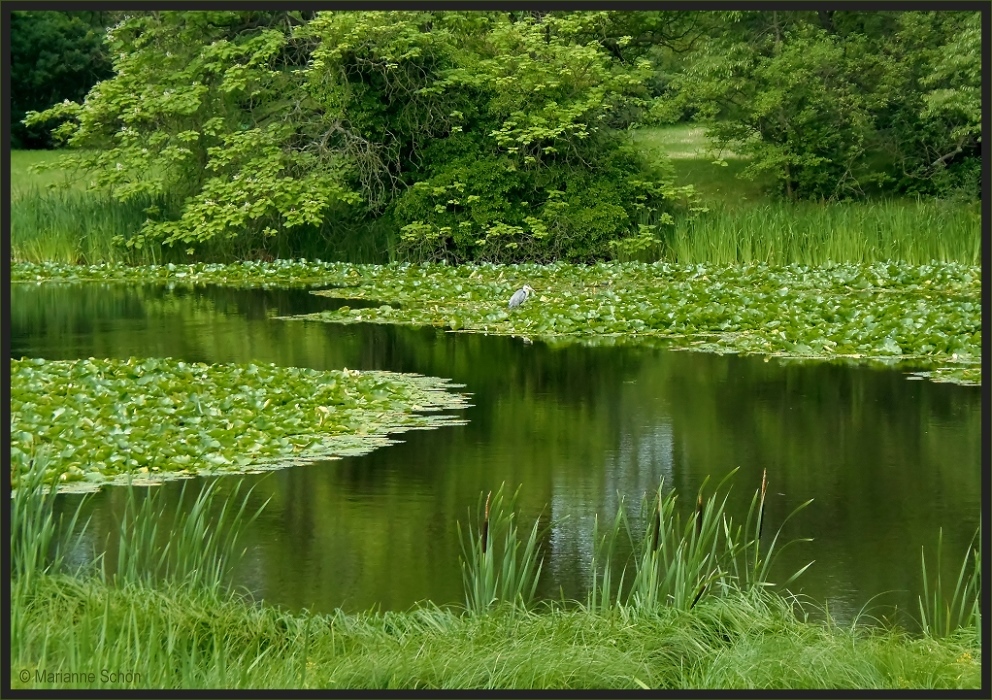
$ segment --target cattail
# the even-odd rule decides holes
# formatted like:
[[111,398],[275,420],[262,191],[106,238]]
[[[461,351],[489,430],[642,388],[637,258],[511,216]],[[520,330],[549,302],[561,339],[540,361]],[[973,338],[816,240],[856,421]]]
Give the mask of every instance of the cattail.
[[491,491],[487,494],[487,498],[485,503],[484,520],[481,532],[481,537],[482,553],[485,554],[487,550],[487,545],[489,525]]
[[659,492],[658,499],[655,510],[655,514],[654,529],[652,535],[652,551],[658,551],[661,522],[661,497]]
[[701,493],[697,498],[696,528],[696,534],[697,542],[701,535],[703,519],[703,510],[704,508]]
[[708,585],[703,584],[695,597],[692,602],[689,609],[693,609],[702,596],[706,589]]
[[763,527],[764,505],[766,493],[767,481],[767,470],[765,469],[763,473],[761,488],[759,510],[759,518],[758,539],[760,540]]

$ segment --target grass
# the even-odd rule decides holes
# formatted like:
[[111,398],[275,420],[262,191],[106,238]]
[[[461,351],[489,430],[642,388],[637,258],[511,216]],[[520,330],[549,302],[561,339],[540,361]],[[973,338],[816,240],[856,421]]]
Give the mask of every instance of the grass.
[[954,633],[957,629],[971,625],[976,631],[980,629],[981,614],[980,607],[981,585],[981,529],[979,528],[973,537],[961,565],[953,593],[947,598],[940,572],[940,563],[942,555],[942,529],[939,534],[936,553],[937,567],[936,578],[931,582],[928,572],[925,551],[921,557],[924,586],[924,593],[919,602],[920,617],[924,633],[932,636],[947,637]]
[[[978,203],[907,199],[879,199],[847,203],[790,202],[774,197],[770,180],[739,178],[749,162],[733,151],[716,152],[700,126],[682,124],[668,127],[639,129],[633,137],[640,148],[672,158],[678,184],[692,184],[708,210],[693,220],[682,219],[661,234],[662,243],[638,254],[637,260],[682,262],[802,264],[819,265],[831,262],[874,262],[896,260],[920,265],[934,261],[980,264],[980,208]],[[54,162],[60,154],[50,151],[13,151],[12,156],[12,254],[15,261],[38,262],[156,264],[162,262],[221,261],[302,257],[377,264],[395,258],[396,225],[386,217],[370,223],[337,216],[322,228],[282,235],[261,245],[231,239],[200,247],[192,257],[182,248],[151,246],[136,251],[114,242],[115,235],[127,239],[143,224],[150,201],[123,204],[98,191],[88,190],[89,179],[52,170],[31,172],[30,165]]]
[[[773,197],[771,180],[740,178],[748,162],[733,151],[716,152],[706,138],[703,127],[682,124],[668,127],[640,129],[634,139],[644,150],[671,157],[678,184],[692,184],[699,195],[701,205],[710,209],[692,221],[682,220],[663,234],[662,244],[647,252],[646,259],[690,263],[754,263],[818,265],[843,262],[873,262],[895,260],[921,265],[934,261],[979,265],[981,236],[980,203],[894,198],[839,203],[791,202]],[[722,157],[722,166],[713,162]]]
[[463,554],[462,570],[467,610],[478,615],[502,601],[513,607],[528,608],[532,603],[544,560],[538,560],[538,522],[534,523],[525,542],[521,543],[518,525],[514,516],[514,509],[520,489],[507,499],[502,485],[493,499],[491,492],[487,495],[484,506],[480,503],[481,525],[477,531],[469,524],[464,534],[459,523],[459,538]]
[[[937,640],[877,629],[832,628],[798,619],[790,602],[765,594],[708,601],[688,613],[672,608],[605,616],[582,609],[530,612],[497,608],[485,615],[471,615],[425,606],[409,612],[323,615],[295,614],[236,598],[174,586],[109,588],[92,581],[52,576],[38,582],[23,613],[12,656],[14,687],[309,688],[956,688],[980,686],[980,658],[971,636]],[[36,672],[59,670],[93,674],[94,681],[70,684],[37,680]],[[104,681],[100,674],[107,668],[137,674],[130,683]],[[52,619],[75,619],[74,625],[52,625]],[[21,669],[28,672],[28,683],[17,680]]]
[[[128,486],[128,507],[120,524],[117,567],[93,566],[71,572],[52,547],[54,531],[53,491],[38,487],[19,490],[12,507],[11,663],[14,688],[252,688],[959,688],[980,686],[980,643],[975,626],[962,627],[945,636],[912,636],[901,630],[810,621],[806,605],[784,592],[772,592],[762,576],[748,578],[727,568],[723,585],[683,606],[666,594],[650,600],[639,594],[603,607],[588,604],[526,603],[525,595],[541,558],[531,529],[511,528],[513,499],[498,492],[479,531],[468,530],[467,550],[486,542],[491,564],[469,569],[466,580],[505,576],[514,565],[521,573],[478,609],[444,609],[425,603],[405,612],[318,615],[283,611],[227,589],[222,580],[237,552],[237,534],[253,520],[236,491],[220,519],[209,524],[203,516],[220,492],[208,487],[192,502],[169,511],[153,490],[145,494]],[[666,537],[686,554],[709,551],[722,540],[744,543],[755,534],[761,540],[764,488],[756,494],[743,528],[734,528],[725,516],[720,489],[698,503],[685,531],[658,529],[673,523],[674,496],[660,491],[640,541],[649,545],[640,554],[663,551]],[[774,540],[768,548],[729,548],[757,572],[774,551]],[[721,563],[704,555],[697,574]],[[157,525],[172,521],[168,534]]]
[[[597,522],[593,539],[598,548],[593,562],[593,584],[590,589],[588,608],[605,613],[617,607],[650,610],[663,606],[690,611],[702,600],[714,597],[732,596],[774,586],[767,576],[775,556],[780,529],[763,549],[762,542],[766,484],[764,475],[761,489],[755,493],[743,524],[736,525],[726,509],[728,494],[719,492],[735,470],[704,500],[705,480],[700,489],[692,516],[683,520],[677,508],[677,494],[659,487],[652,501],[644,500],[641,505],[642,532],[633,533],[622,498],[612,527],[600,536]],[[625,563],[618,583],[612,584],[615,552],[631,550],[634,567],[630,588],[625,588],[623,579],[628,569]],[[782,584],[783,589],[810,567],[811,562],[792,575]],[[808,505],[808,500],[787,517],[786,521]],[[617,547],[624,533],[627,540],[624,547]]]
[[920,265],[938,261],[979,265],[981,259],[980,213],[977,207],[933,200],[887,200],[863,203],[764,202],[745,207],[719,203],[693,221],[682,221],[667,232],[654,257],[682,263],[712,262],[718,264],[750,263],[822,265],[844,262],[869,263],[894,260]]
[[238,240],[213,241],[199,247],[194,255],[189,254],[185,246],[147,245],[140,249],[127,247],[123,242],[131,238],[145,222],[150,207],[166,210],[178,208],[178,202],[164,202],[148,197],[130,202],[118,202],[107,191],[96,189],[93,177],[85,173],[67,172],[51,167],[64,155],[59,151],[11,151],[11,251],[14,262],[53,262],[87,265],[103,262],[120,262],[137,265],[199,261],[230,261],[246,259],[272,260],[277,258],[300,257],[349,261],[359,263],[384,263],[392,257],[394,248],[393,224],[387,218],[369,222],[338,217],[320,229],[290,232],[260,244]]

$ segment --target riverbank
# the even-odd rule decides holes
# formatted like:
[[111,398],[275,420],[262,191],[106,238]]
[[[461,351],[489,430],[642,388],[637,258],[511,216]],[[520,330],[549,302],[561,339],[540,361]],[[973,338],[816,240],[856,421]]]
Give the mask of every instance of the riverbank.
[[[405,611],[319,614],[283,610],[228,587],[227,576],[240,557],[240,535],[265,509],[248,507],[251,494],[223,493],[214,481],[191,501],[170,504],[161,491],[124,487],[125,510],[117,532],[113,562],[93,551],[77,513],[55,517],[53,489],[43,487],[36,469],[32,483],[12,500],[11,655],[14,688],[529,688],[533,689],[712,688],[978,688],[982,682],[978,607],[980,558],[974,548],[966,554],[955,592],[924,568],[934,600],[920,600],[923,634],[870,622],[870,610],[839,627],[825,610],[785,589],[808,565],[781,583],[767,579],[781,531],[763,544],[765,484],[756,492],[746,519],[738,525],[726,513],[725,479],[711,494],[700,488],[693,514],[681,517],[675,492],[658,487],[657,497],[642,502],[645,524],[631,526],[621,502],[612,526],[594,527],[591,591],[587,601],[534,601],[532,585],[541,572],[538,523],[524,529],[515,516],[517,499],[501,490],[480,502],[478,527],[461,528],[466,605],[441,608],[425,601]],[[633,551],[625,563],[616,556],[625,537]],[[219,520],[207,516],[221,498],[224,504]],[[63,527],[76,534],[67,542],[57,534]]]
[[[684,613],[664,606],[649,612],[632,610],[606,614],[552,607],[538,613],[504,609],[477,616],[426,606],[408,612],[320,615],[292,614],[232,596],[183,588],[109,587],[95,581],[45,575],[16,609],[18,631],[11,654],[13,688],[443,688],[630,688],[694,689],[699,688],[979,688],[981,668],[976,630],[965,629],[945,640],[864,626],[840,627],[795,618],[796,607],[772,595],[714,599]],[[77,673],[70,682],[47,674]],[[74,619],[73,625],[52,625],[52,620]]]

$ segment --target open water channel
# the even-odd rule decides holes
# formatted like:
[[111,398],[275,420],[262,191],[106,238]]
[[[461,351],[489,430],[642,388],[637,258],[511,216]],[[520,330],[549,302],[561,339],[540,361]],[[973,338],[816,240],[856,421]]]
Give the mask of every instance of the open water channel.
[[[589,581],[595,515],[610,520],[623,493],[635,515],[640,497],[665,480],[690,506],[704,478],[717,481],[738,466],[730,509],[741,519],[767,468],[769,486],[764,537],[770,538],[788,513],[808,498],[814,502],[785,525],[781,539],[814,538],[782,550],[776,569],[780,580],[813,559],[815,564],[792,586],[845,622],[863,609],[880,616],[915,607],[922,588],[921,546],[933,553],[939,528],[944,528],[945,578],[953,579],[981,513],[981,388],[909,380],[905,371],[629,347],[554,346],[429,328],[277,320],[277,315],[310,313],[345,303],[296,290],[174,289],[91,283],[12,285],[12,356],[50,359],[164,357],[211,363],[250,362],[328,369],[391,370],[452,378],[472,394],[466,425],[403,433],[399,443],[364,455],[256,475],[220,477],[225,492],[239,480],[255,487],[252,501],[272,500],[262,515],[242,536],[247,552],[233,576],[258,599],[294,610],[403,610],[420,600],[462,602],[457,521],[464,524],[482,492],[521,484],[520,516],[526,524],[540,515],[549,532],[541,543],[545,558],[539,596],[584,599]],[[103,549],[125,503],[121,488],[107,488],[90,498],[89,547]],[[181,482],[158,486],[177,499]],[[80,496],[65,495],[64,504],[72,507]]]

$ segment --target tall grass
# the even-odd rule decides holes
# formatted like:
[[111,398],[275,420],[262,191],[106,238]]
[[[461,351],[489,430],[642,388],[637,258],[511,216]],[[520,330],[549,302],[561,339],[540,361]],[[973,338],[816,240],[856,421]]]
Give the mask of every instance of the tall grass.
[[936,576],[932,582],[928,573],[925,552],[921,552],[921,562],[923,574],[924,592],[919,601],[920,619],[924,633],[933,637],[947,637],[960,628],[971,626],[978,632],[981,628],[980,598],[981,594],[981,527],[973,536],[962,562],[953,592],[948,600],[940,572],[942,559],[942,529],[938,534],[936,557]]
[[[206,517],[219,493],[210,486],[193,501],[169,508],[156,489],[143,496],[132,486],[116,538],[127,551],[109,574],[95,569],[68,572],[53,545],[57,528],[51,490],[30,489],[30,483],[17,491],[12,504],[12,551],[11,644],[12,684],[19,688],[587,688],[976,688],[981,684],[980,642],[973,629],[936,638],[876,627],[839,628],[809,621],[797,599],[768,589],[767,570],[776,542],[762,549],[765,487],[756,493],[744,523],[736,528],[726,513],[726,495],[699,493],[693,514],[680,523],[673,495],[659,490],[642,536],[633,594],[607,607],[547,605],[539,614],[528,607],[540,569],[538,525],[522,529],[515,523],[516,493],[507,498],[503,488],[480,504],[479,528],[469,526],[462,537],[467,587],[479,579],[487,585],[466,593],[468,610],[442,609],[427,603],[406,612],[344,614],[293,613],[253,602],[219,584],[236,548],[237,534],[253,517],[235,490],[219,518]],[[683,569],[667,593],[646,566],[666,558],[669,565]],[[696,595],[701,579],[721,595]],[[618,515],[614,531],[630,523]],[[959,616],[954,619],[970,626],[975,620]]]
[[[75,532],[84,502],[80,503],[67,522],[64,515],[55,516],[55,502],[57,498],[57,484],[45,485],[43,479],[48,463],[47,457],[43,455],[34,459],[29,470],[20,480],[20,486],[11,501],[11,525],[10,556],[12,580],[15,584],[31,589],[37,578],[51,572],[62,572],[65,567],[65,549],[58,536],[63,531]],[[88,525],[88,521],[75,537],[80,538]]]
[[692,221],[682,221],[662,234],[662,243],[649,253],[651,258],[687,263],[706,262],[725,264],[756,262],[817,265],[845,262],[873,262],[896,260],[923,265],[935,260],[980,265],[980,214],[977,206],[951,202],[915,200],[889,200],[869,203],[846,203],[772,202],[745,206],[715,205]]
[[249,514],[250,490],[241,498],[239,483],[219,505],[218,481],[207,484],[191,499],[187,493],[188,481],[183,484],[179,499],[170,508],[161,489],[125,485],[125,505],[116,529],[116,561],[110,562],[97,552],[85,570],[69,571],[65,564],[65,551],[81,546],[85,527],[76,532],[78,520],[86,505],[86,497],[80,500],[66,523],[65,515],[55,516],[56,485],[46,486],[40,481],[50,462],[44,453],[34,457],[11,502],[11,557],[13,578],[29,587],[38,575],[62,573],[95,576],[108,585],[152,585],[164,581],[201,590],[223,588],[226,575],[236,562],[240,532],[258,517],[265,504]]
[[513,607],[527,608],[533,600],[544,559],[538,559],[538,521],[534,522],[525,542],[521,542],[520,532],[514,512],[520,488],[507,500],[504,492],[505,485],[501,485],[495,496],[490,492],[478,510],[480,526],[477,531],[470,523],[465,533],[458,523],[458,532],[462,553],[462,570],[466,609],[474,614],[482,613],[498,603],[505,603]]
[[94,264],[100,262],[124,262],[130,264],[157,264],[163,261],[162,249],[158,246],[149,246],[142,249],[130,249],[114,242],[116,235],[128,239],[138,230],[147,217],[145,209],[152,204],[150,200],[125,203],[118,202],[108,195],[94,192],[59,189],[45,190],[34,188],[11,203],[11,253],[14,261],[40,262],[51,261],[69,264]]
[[[598,518],[594,527],[595,555],[592,568],[593,579],[587,603],[589,609],[605,613],[617,607],[648,609],[667,606],[690,611],[706,596],[725,596],[773,586],[769,578],[770,567],[778,551],[776,547],[781,529],[776,532],[766,547],[762,546],[767,483],[764,475],[761,487],[754,495],[743,524],[735,524],[726,507],[730,489],[722,491],[735,469],[717,487],[715,492],[704,498],[705,480],[699,491],[693,516],[684,520],[677,507],[677,494],[659,486],[653,500],[642,499],[640,521],[645,525],[640,533],[633,533],[622,499],[611,528],[600,534]],[[623,566],[619,580],[613,583],[614,560],[618,551],[631,551],[631,556]],[[781,584],[784,589],[810,567],[811,561]],[[623,585],[631,558],[635,567],[628,588]],[[782,525],[811,502],[807,501],[791,512]],[[618,544],[625,534],[626,542]]]
[[133,265],[194,262],[198,261],[227,262],[249,259],[305,258],[329,260],[342,260],[355,263],[386,263],[395,256],[394,226],[388,217],[359,223],[330,222],[317,229],[293,230],[263,241],[246,237],[212,240],[191,248],[150,243],[139,248],[129,247],[123,242],[133,237],[147,219],[146,210],[153,205],[159,208],[178,206],[149,198],[123,203],[105,193],[72,189],[47,189],[33,188],[13,200],[11,208],[11,253],[14,261],[39,262],[51,261],[69,264],[93,264],[103,262],[121,262]]

